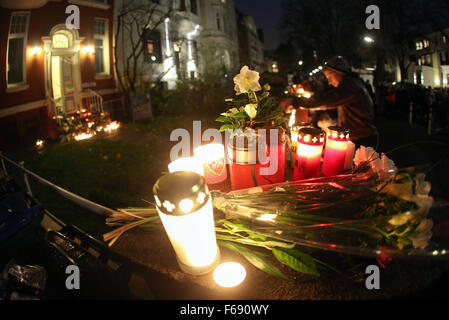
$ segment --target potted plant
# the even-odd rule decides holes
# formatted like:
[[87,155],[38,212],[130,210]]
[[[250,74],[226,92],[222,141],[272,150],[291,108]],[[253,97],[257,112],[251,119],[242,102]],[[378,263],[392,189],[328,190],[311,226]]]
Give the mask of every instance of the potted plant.
[[269,94],[270,86],[267,84],[262,88],[259,82],[259,73],[244,66],[238,75],[234,77],[236,95],[232,98],[226,99],[226,104],[231,108],[215,120],[222,123],[220,131],[227,131],[232,138],[227,146],[227,154],[230,165],[231,184],[233,190],[280,182],[284,181],[285,157],[285,143],[287,138],[285,132],[288,120],[276,100]]

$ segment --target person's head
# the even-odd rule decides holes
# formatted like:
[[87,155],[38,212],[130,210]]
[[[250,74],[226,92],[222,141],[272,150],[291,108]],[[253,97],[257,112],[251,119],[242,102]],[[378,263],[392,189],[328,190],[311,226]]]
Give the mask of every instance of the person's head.
[[337,87],[340,83],[346,74],[351,73],[351,68],[348,62],[344,58],[340,56],[336,56],[328,60],[323,68],[323,72],[327,79],[330,85]]

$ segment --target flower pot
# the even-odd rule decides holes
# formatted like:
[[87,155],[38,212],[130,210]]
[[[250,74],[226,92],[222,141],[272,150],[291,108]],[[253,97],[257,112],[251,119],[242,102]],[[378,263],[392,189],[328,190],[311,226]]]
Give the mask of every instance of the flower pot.
[[230,167],[230,174],[232,190],[236,190],[269,184],[283,182],[285,171],[285,145],[286,139],[284,131],[281,128],[277,135],[277,139],[271,142],[269,134],[270,130],[266,130],[267,135],[260,131],[256,131],[253,136],[245,137],[234,137],[228,145],[227,150]]

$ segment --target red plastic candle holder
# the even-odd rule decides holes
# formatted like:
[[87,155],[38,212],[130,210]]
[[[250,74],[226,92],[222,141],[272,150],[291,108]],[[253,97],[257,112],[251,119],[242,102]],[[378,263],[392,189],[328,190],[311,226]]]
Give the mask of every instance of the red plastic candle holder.
[[322,174],[326,176],[331,176],[338,175],[342,173],[344,169],[347,150],[349,146],[350,137],[349,136],[349,130],[341,127],[332,126],[328,128],[326,143],[324,153],[324,157],[322,169]]
[[[231,186],[232,190],[238,190],[263,185],[283,182],[285,179],[285,134],[283,131],[279,136],[278,141],[258,143],[256,138],[249,144],[247,140],[242,146],[237,146],[234,139],[228,146],[228,157],[230,165],[230,172]],[[274,156],[273,152],[277,152],[275,171],[273,174],[268,174],[264,175],[262,170],[268,170],[272,165],[270,155]]]
[[325,141],[325,132],[320,129],[314,128],[304,128],[300,130],[298,137],[298,142],[296,156],[296,162],[293,179],[296,180],[310,179],[319,176],[323,148]]
[[291,145],[292,143],[291,150],[291,167],[294,168],[296,163],[296,153],[298,141],[299,131],[304,128],[313,128],[313,124],[308,122],[298,122],[300,123],[295,123],[291,128]]

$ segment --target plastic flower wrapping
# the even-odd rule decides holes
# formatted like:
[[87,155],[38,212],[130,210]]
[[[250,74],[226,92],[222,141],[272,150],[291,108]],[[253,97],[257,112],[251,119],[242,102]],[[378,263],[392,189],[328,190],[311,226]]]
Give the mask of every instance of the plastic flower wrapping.
[[426,181],[424,173],[415,173],[414,169],[398,170],[393,161],[384,154],[380,155],[373,149],[361,146],[357,151],[354,159],[355,167],[351,173],[330,177],[323,177],[306,180],[269,185],[231,192],[226,194],[218,192],[213,193],[214,207],[226,214],[226,219],[239,223],[244,223],[247,228],[262,235],[298,245],[358,255],[378,257],[379,255],[400,256],[419,256],[444,255],[449,254],[431,242],[433,222],[427,217],[435,199],[429,195],[431,188],[430,183]]

